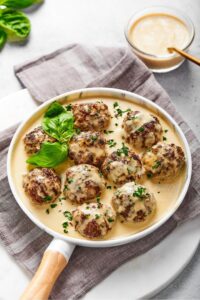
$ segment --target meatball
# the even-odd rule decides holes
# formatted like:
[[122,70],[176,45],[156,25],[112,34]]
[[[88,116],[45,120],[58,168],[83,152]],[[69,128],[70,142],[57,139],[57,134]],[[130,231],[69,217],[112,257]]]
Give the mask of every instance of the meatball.
[[23,179],[23,187],[28,196],[30,197],[33,202],[40,204],[45,204],[54,202],[57,199],[61,192],[61,180],[58,175],[57,175],[53,169],[45,168],[35,168],[25,175]]
[[134,223],[143,222],[150,218],[154,214],[156,207],[156,202],[153,194],[149,192],[147,188],[141,185],[138,185],[133,182],[129,182],[124,185],[115,192],[112,199],[113,204],[116,211],[122,221],[132,222]]
[[169,144],[162,142],[161,142],[156,145],[153,146],[149,151],[145,152],[142,159],[143,161],[144,166],[147,172],[147,176],[150,178],[151,177],[158,180],[172,180],[178,175],[180,171],[183,167],[185,163],[185,156],[183,151],[181,147],[174,144]]
[[86,203],[76,208],[78,209],[73,211],[73,218],[75,225],[75,229],[83,236],[90,239],[101,238],[105,236],[108,232],[110,230],[111,230],[114,224],[116,219],[116,215],[114,211],[111,206],[95,203],[86,204]]
[[72,106],[75,122],[75,127],[76,127],[83,131],[92,131],[90,130],[97,131],[102,131],[108,127],[111,117],[110,112],[109,114],[108,106],[102,102],[98,101],[100,102],[92,103],[88,103],[76,104]]
[[132,145],[137,148],[148,148],[160,141],[162,136],[162,128],[158,118],[150,114],[145,112],[135,111],[129,111],[124,118],[122,127],[124,128],[125,134],[125,140]]
[[102,171],[105,177],[115,184],[117,185],[121,185],[127,182],[140,179],[144,173],[144,169],[142,165],[141,161],[138,155],[137,155],[132,151],[128,150],[128,151],[127,155],[123,154],[120,154],[116,151],[112,152],[105,160],[102,166]]
[[102,134],[98,132],[93,132],[89,131],[87,132],[83,132],[78,135],[76,135],[71,139],[69,147],[69,157],[73,160],[75,164],[89,164],[97,166],[100,166],[104,160],[106,155],[105,147],[106,145],[106,141]]
[[55,142],[56,140],[45,133],[41,126],[39,126],[32,131],[27,134],[26,135],[24,138],[25,150],[27,154],[33,154],[39,151],[42,143],[45,142]]
[[66,173],[66,181],[64,191],[64,193],[68,199],[79,204],[81,204],[86,201],[93,199],[100,195],[101,193],[105,188],[105,181],[99,171],[99,169],[93,166],[85,164],[81,164],[83,165],[74,166],[68,169]]

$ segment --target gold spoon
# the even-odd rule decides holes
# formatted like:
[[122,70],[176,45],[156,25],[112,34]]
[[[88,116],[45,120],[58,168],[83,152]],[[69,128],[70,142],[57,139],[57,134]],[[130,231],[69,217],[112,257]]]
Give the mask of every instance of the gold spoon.
[[175,47],[168,47],[167,49],[170,53],[175,52],[176,52],[187,59],[198,65],[200,65],[200,59],[191,55],[186,52],[179,49]]

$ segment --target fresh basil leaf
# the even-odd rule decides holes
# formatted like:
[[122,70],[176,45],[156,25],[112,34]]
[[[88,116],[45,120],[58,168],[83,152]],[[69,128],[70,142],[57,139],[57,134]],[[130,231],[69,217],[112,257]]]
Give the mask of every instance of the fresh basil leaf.
[[27,163],[41,167],[55,167],[61,163],[67,158],[68,152],[68,147],[66,144],[62,144],[58,142],[52,143],[48,142],[44,142],[43,144],[42,142],[41,149],[35,154],[34,154],[27,159],[26,161]]
[[2,29],[7,35],[9,41],[21,41],[27,38],[29,34],[31,29],[31,25],[29,19],[22,12],[11,9],[7,8],[9,9],[0,9],[0,29]]
[[50,105],[48,109],[44,115],[44,117],[54,117],[59,115],[60,113],[65,112],[65,110],[63,106],[59,103],[56,101],[54,102]]
[[73,135],[75,131],[74,128],[74,120],[73,113],[70,111],[66,111],[63,106],[58,103],[59,102],[55,102],[50,105],[50,106],[45,114],[43,119],[42,124],[43,129],[47,134],[61,142],[61,143],[68,142]]
[[23,9],[35,4],[39,4],[45,1],[41,0],[0,0],[0,5],[5,6],[8,8],[19,9]]
[[6,42],[7,38],[7,34],[2,30],[0,30],[0,50],[3,48]]

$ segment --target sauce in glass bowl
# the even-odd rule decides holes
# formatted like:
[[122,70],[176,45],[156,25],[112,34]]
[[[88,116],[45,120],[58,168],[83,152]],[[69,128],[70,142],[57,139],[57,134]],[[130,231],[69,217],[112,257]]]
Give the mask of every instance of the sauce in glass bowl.
[[184,58],[175,53],[169,53],[167,49],[169,47],[175,47],[187,51],[194,37],[194,27],[190,19],[173,9],[165,8],[152,7],[134,15],[130,20],[125,31],[126,38],[133,52],[142,59],[147,66],[155,72],[166,72],[174,69],[183,64]]

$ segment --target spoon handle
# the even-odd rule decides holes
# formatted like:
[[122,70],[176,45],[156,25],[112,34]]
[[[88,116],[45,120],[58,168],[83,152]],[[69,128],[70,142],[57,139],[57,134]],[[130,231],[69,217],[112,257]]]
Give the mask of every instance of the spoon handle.
[[171,47],[167,49],[169,50],[167,51],[172,52],[176,52],[187,59],[198,65],[200,65],[200,59],[191,55],[186,52],[179,49],[175,47]]

